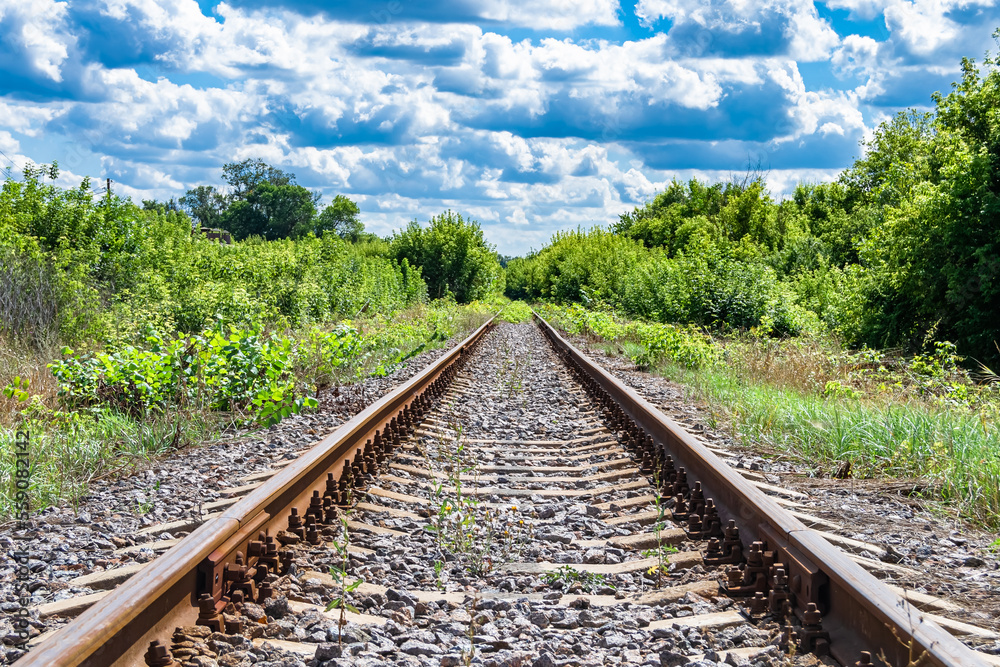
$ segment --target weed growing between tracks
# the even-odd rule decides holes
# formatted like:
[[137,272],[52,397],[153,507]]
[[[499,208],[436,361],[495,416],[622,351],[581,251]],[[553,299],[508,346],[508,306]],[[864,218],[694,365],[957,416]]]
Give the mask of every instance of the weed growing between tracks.
[[436,444],[436,462],[426,451],[427,465],[432,473],[439,469],[444,470],[445,478],[432,478],[431,485],[432,512],[431,524],[427,529],[434,533],[440,558],[435,562],[436,585],[443,590],[445,586],[444,574],[446,562],[459,562],[472,576],[485,577],[498,566],[518,558],[522,549],[531,539],[533,531],[532,521],[519,514],[517,506],[482,508],[480,502],[463,490],[463,475],[478,483],[479,467],[476,462],[470,461],[461,425],[453,424],[454,437],[440,436]]
[[342,635],[346,622],[346,611],[348,610],[354,613],[360,613],[358,609],[347,601],[347,595],[357,589],[364,582],[363,578],[357,578],[349,583],[348,567],[350,562],[349,557],[350,535],[347,516],[340,515],[341,531],[339,538],[332,543],[341,559],[341,566],[331,566],[328,571],[334,579],[339,589],[339,596],[330,601],[326,606],[326,611],[339,608],[340,612],[338,623],[338,644],[342,644]]
[[680,552],[676,547],[661,545],[661,538],[662,532],[666,525],[666,519],[667,509],[663,498],[660,492],[661,487],[659,475],[655,474],[653,485],[655,489],[654,502],[657,514],[654,526],[654,534],[657,548],[641,552],[644,557],[657,556],[657,565],[653,566],[646,574],[651,575],[656,574],[656,589],[661,588],[663,575],[668,573],[669,567],[668,554]]
[[615,589],[614,585],[609,582],[603,574],[581,571],[574,568],[570,565],[563,565],[555,570],[543,573],[543,579],[551,586],[557,586],[572,589],[574,584],[578,584],[581,589],[591,594],[596,593],[602,589],[607,588]]
[[466,608],[466,613],[469,617],[469,622],[466,632],[466,636],[469,642],[469,649],[461,652],[460,658],[466,667],[471,667],[473,661],[476,656],[475,641],[477,626],[476,608],[480,600],[478,590],[473,596],[469,604]]
[[509,400],[513,400],[517,396],[523,396],[526,370],[531,366],[532,359],[530,353],[524,354],[515,354],[508,340],[504,340],[496,349],[497,386],[501,387],[501,392]]
[[[443,462],[447,477],[443,480],[432,478],[432,500],[436,510],[432,518],[432,525],[427,528],[435,533],[438,548],[443,558],[446,551],[456,554],[474,554],[476,550],[476,515],[478,501],[463,493],[463,475],[473,474],[478,477],[477,466],[466,464],[466,449],[460,426],[456,426],[454,440],[442,436],[438,441],[437,451],[439,462]],[[483,558],[470,561],[470,569],[477,573],[485,567]],[[428,458],[428,469],[434,471],[433,462]]]

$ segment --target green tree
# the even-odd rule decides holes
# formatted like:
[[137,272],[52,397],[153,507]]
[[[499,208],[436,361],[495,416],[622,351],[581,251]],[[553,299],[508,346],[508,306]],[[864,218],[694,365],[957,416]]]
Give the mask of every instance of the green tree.
[[450,210],[431,219],[429,225],[423,228],[415,219],[403,230],[394,234],[391,244],[392,252],[397,261],[420,267],[430,298],[441,298],[451,293],[459,303],[466,303],[504,290],[504,275],[493,246],[485,241],[482,230],[477,222],[464,220],[461,215]]
[[[257,158],[223,165],[223,177],[230,189],[226,205],[217,218],[218,226],[230,231],[235,239],[241,240],[253,236],[260,236],[268,240],[288,237],[310,227],[313,222],[318,195],[295,183],[295,175],[270,165]],[[209,204],[217,201],[217,194],[211,186],[202,186],[188,193],[196,204],[208,214]]]
[[174,211],[179,211],[183,210],[182,204],[176,199],[172,197],[168,200],[162,202],[154,199],[150,200],[142,199],[142,208],[146,211],[157,211],[157,210],[165,212]]
[[257,186],[252,192],[248,200],[252,206],[258,207],[266,221],[262,236],[269,240],[290,237],[295,229],[308,228],[315,216],[314,196],[306,188],[296,185],[275,185],[271,183],[264,183]]
[[880,127],[869,147],[869,154],[851,170],[849,181],[866,195],[884,203],[884,222],[875,229],[860,251],[873,276],[867,303],[863,341],[878,345],[899,344],[918,346],[932,334],[935,338],[957,342],[960,351],[992,364],[1000,358],[995,345],[1000,339],[1000,114],[1000,73],[995,60],[987,58],[988,72],[982,77],[973,60],[963,59],[963,76],[948,95],[934,94],[935,112],[930,119],[924,116],[900,116]]
[[179,201],[182,208],[203,227],[215,228],[219,226],[227,204],[225,196],[210,185],[201,185],[187,191],[187,192]]
[[223,166],[223,178],[230,188],[230,197],[239,200],[247,200],[255,188],[264,183],[269,183],[276,186],[295,184],[295,175],[279,168],[269,165],[259,158],[251,159],[249,158],[239,162],[228,163]]
[[331,203],[320,212],[311,225],[301,230],[302,234],[312,231],[318,236],[325,232],[334,233],[346,240],[357,243],[361,239],[365,229],[364,224],[359,220],[360,210],[355,202],[343,195],[337,195]]

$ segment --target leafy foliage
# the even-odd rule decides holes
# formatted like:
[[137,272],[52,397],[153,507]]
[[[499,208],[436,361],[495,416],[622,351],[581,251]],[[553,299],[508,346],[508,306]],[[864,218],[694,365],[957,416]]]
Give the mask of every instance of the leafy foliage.
[[626,346],[633,361],[642,366],[649,367],[664,361],[669,361],[684,367],[695,368],[712,365],[721,358],[721,348],[713,344],[713,340],[695,327],[681,327],[635,321],[622,321],[607,312],[589,310],[576,305],[565,307],[547,305],[541,307],[542,315],[561,328],[571,333],[589,335]]
[[359,220],[360,210],[356,203],[342,195],[337,195],[331,203],[318,215],[310,226],[302,231],[313,231],[318,237],[326,232],[334,233],[346,240],[354,242],[361,240],[364,230],[364,224]]
[[484,240],[482,229],[476,221],[466,221],[460,214],[448,211],[431,219],[428,227],[423,227],[416,221],[412,221],[406,229],[396,233],[392,238],[391,251],[396,260],[420,268],[431,298],[441,298],[451,294],[458,303],[466,303],[504,291],[504,274],[494,248]]
[[127,345],[111,352],[78,355],[66,347],[62,359],[52,362],[50,367],[59,384],[59,395],[67,406],[76,408],[100,405],[137,417],[181,405],[236,412],[253,411],[256,421],[264,425],[271,425],[292,414],[317,405],[315,399],[304,395],[296,385],[293,373],[294,359],[291,340],[286,337],[264,334],[256,330],[234,330],[224,333],[217,329],[189,337],[165,338],[151,332],[147,337],[148,349]]
[[87,180],[77,189],[60,189],[47,182],[57,170],[27,169],[23,182],[7,179],[0,193],[0,290],[9,289],[8,310],[0,309],[0,330],[21,339],[46,341],[57,338],[71,344],[92,340],[111,342],[140,342],[147,325],[161,332],[199,332],[220,317],[230,326],[305,326],[354,315],[364,308],[370,313],[388,313],[426,299],[426,288],[418,270],[385,257],[386,250],[348,243],[334,235],[268,242],[252,239],[230,245],[215,243],[192,231],[190,220],[182,213],[140,209],[128,201],[112,197],[96,202]]

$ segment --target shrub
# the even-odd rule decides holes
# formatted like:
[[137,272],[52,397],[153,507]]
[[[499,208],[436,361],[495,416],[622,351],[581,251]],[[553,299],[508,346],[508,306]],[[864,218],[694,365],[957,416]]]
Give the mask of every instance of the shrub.
[[406,229],[395,234],[391,243],[391,251],[396,260],[420,268],[431,298],[441,298],[451,294],[458,303],[466,303],[504,292],[504,274],[493,246],[487,243],[478,222],[464,220],[461,215],[450,211],[430,219],[428,227],[421,227],[417,221],[412,221]]

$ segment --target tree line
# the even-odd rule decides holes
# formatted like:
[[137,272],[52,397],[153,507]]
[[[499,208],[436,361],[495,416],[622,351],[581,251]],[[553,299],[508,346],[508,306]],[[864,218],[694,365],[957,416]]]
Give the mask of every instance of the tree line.
[[962,77],[948,94],[933,94],[934,111],[900,113],[882,124],[864,147],[864,155],[830,184],[799,184],[792,196],[778,202],[768,193],[763,172],[751,168],[743,177],[720,183],[674,181],[652,200],[627,213],[609,227],[557,234],[545,248],[507,263],[507,295],[516,298],[601,302],[630,314],[662,322],[693,323],[718,331],[751,330],[777,335],[832,331],[853,346],[918,349],[941,339],[957,343],[961,352],[990,365],[1000,362],[1000,86],[997,58],[987,56],[983,73],[972,59],[962,60]]
[[219,188],[213,185],[198,185],[179,198],[163,202],[143,200],[146,210],[179,210],[188,213],[194,222],[202,227],[229,231],[233,239],[242,240],[255,236],[268,240],[303,237],[311,233],[317,236],[330,232],[352,242],[371,239],[373,235],[366,235],[357,203],[343,195],[336,195],[331,203],[321,208],[321,194],[299,185],[294,174],[269,164],[258,158],[248,158],[238,162],[226,163],[222,168],[222,178],[227,187]]

